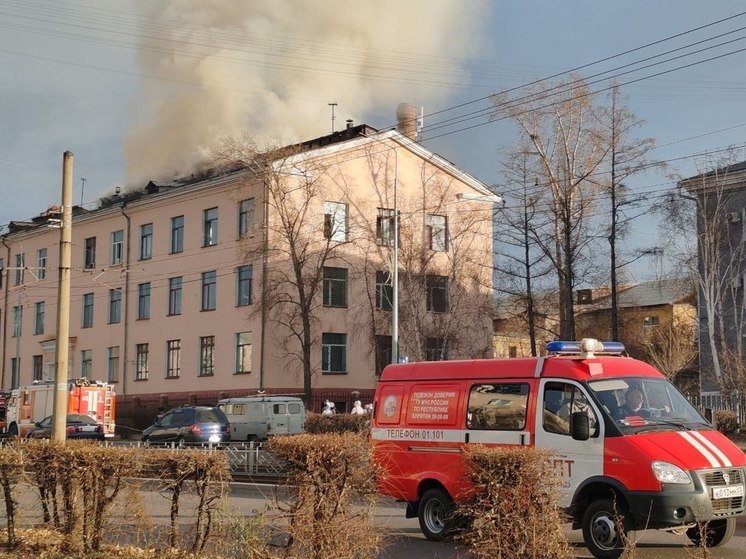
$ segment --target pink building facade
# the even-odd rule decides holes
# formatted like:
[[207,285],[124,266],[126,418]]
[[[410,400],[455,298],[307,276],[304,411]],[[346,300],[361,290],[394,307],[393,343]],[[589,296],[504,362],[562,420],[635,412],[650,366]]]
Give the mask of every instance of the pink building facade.
[[[399,272],[399,354],[412,360],[491,357],[492,196],[486,186],[397,131],[377,132],[363,125],[303,144],[290,156],[279,157],[262,173],[247,167],[126,191],[100,201],[97,210],[74,210],[70,315],[69,372],[71,378],[86,377],[116,384],[122,424],[150,421],[154,409],[187,402],[214,403],[221,397],[265,392],[303,394],[304,383],[297,306],[283,301],[298,296],[297,252],[305,257],[301,283],[318,281],[312,304],[307,308],[314,407],[327,397],[346,407],[354,390],[370,399],[381,367],[392,358],[392,269],[395,253]],[[60,211],[53,209],[29,222],[12,222],[9,232],[0,238],[0,322],[3,389],[53,378],[55,363],[59,230],[47,226]],[[397,250],[393,238],[395,215],[399,215]],[[288,215],[297,217],[297,229],[287,228]]]

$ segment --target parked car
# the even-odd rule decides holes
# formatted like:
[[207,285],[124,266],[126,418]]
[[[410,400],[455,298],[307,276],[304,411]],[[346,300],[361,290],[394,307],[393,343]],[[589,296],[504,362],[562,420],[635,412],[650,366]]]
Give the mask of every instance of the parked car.
[[219,408],[210,406],[183,406],[169,411],[157,419],[155,423],[143,431],[142,441],[152,443],[166,443],[170,442],[181,443],[198,443],[202,442],[213,443],[224,443],[230,441],[230,424],[226,416]]
[[[66,415],[66,437],[69,439],[85,439],[104,440],[105,436],[104,431],[104,426],[89,415],[72,413]],[[52,434],[53,420],[53,416],[47,416],[43,420],[36,422],[27,434],[27,438],[51,438]]]
[[231,441],[250,441],[265,440],[270,436],[286,434],[297,434],[303,432],[306,415],[305,405],[300,398],[285,396],[258,396],[254,397],[237,397],[220,400],[217,405],[227,416],[232,426]]

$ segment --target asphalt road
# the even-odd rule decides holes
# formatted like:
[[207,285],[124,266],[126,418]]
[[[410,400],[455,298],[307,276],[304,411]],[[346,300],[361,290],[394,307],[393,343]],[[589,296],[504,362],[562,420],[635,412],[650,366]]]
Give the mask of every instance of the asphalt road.
[[[405,519],[404,505],[387,499],[382,499],[375,511],[375,526],[385,534],[386,548],[379,559],[468,559],[469,554],[463,547],[450,543],[428,542],[421,533],[417,519]],[[634,556],[639,559],[677,559],[702,557],[702,552],[692,545],[686,536],[651,530],[638,535],[637,549]],[[236,507],[244,514],[250,514],[255,510],[261,510],[267,498],[272,498],[276,493],[275,487],[249,484],[233,484],[229,500],[230,506]],[[707,550],[711,559],[743,559],[746,546],[746,517],[740,517],[737,526],[736,534],[725,547]],[[575,556],[579,558],[593,557],[583,545],[581,531],[571,531],[568,524],[566,533],[575,550]]]

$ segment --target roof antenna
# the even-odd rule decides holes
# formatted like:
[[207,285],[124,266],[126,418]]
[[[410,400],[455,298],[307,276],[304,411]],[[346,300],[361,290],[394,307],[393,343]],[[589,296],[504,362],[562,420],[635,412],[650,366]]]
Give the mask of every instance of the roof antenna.
[[331,107],[331,132],[334,133],[335,131],[335,107],[339,104],[336,102],[331,102],[327,104]]
[[80,204],[81,208],[83,207],[84,193],[85,183],[87,179],[81,177],[81,191]]

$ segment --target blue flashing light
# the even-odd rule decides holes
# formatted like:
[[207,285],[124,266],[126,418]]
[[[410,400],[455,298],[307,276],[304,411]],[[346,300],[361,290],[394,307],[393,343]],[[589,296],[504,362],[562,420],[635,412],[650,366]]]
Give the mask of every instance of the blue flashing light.
[[546,350],[548,354],[573,354],[577,355],[588,354],[612,354],[617,355],[622,354],[625,350],[624,345],[620,342],[607,341],[603,342],[593,339],[587,338],[580,341],[555,341],[549,342],[546,346]]

